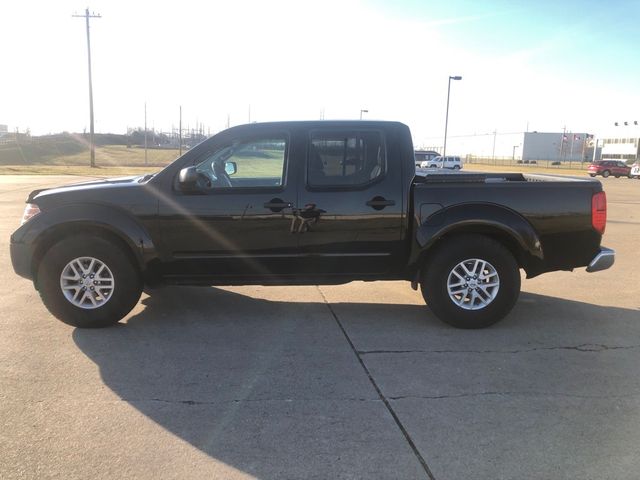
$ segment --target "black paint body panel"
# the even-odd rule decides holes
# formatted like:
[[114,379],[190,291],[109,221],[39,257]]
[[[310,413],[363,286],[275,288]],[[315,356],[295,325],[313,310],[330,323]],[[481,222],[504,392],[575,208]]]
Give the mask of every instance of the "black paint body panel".
[[[38,262],[49,246],[65,236],[88,230],[112,236],[128,248],[149,282],[162,280],[170,283],[220,285],[345,283],[353,280],[414,279],[426,255],[450,236],[462,232],[480,232],[500,238],[508,244],[530,277],[547,271],[585,266],[598,253],[601,237],[591,226],[591,197],[603,188],[594,180],[512,174],[416,174],[411,136],[407,126],[394,122],[291,122],[245,125],[225,130],[195,147],[151,178],[131,178],[92,182],[33,192],[27,201],[37,204],[42,211],[11,236],[11,258],[17,274],[34,279]],[[201,191],[181,191],[176,180],[181,169],[194,165],[204,156],[239,139],[282,134],[288,139],[283,185],[267,187]],[[355,188],[309,188],[307,162],[310,131],[341,131],[377,130],[383,135],[386,154],[386,173],[369,184]],[[286,208],[269,208],[275,202],[284,204]]]

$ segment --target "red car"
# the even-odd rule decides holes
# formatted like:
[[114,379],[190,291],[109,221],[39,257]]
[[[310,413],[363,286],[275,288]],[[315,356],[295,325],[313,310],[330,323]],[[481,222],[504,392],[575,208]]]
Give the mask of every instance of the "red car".
[[591,177],[595,177],[597,175],[601,175],[606,178],[613,174],[617,178],[624,176],[631,177],[631,167],[622,161],[612,160],[604,160],[595,162],[589,165],[588,172]]

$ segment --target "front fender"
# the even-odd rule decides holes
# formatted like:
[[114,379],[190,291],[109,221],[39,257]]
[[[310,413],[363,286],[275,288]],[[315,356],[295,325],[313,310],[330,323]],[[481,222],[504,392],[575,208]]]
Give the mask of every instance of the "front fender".
[[64,205],[44,211],[34,217],[14,232],[11,238],[12,242],[24,244],[35,254],[39,246],[58,233],[69,228],[98,228],[106,230],[123,240],[129,247],[142,269],[152,259],[156,257],[156,248],[150,235],[141,223],[130,213],[117,207],[99,204],[88,203]]
[[531,224],[523,217],[514,211],[498,205],[478,204],[461,204],[439,210],[425,219],[417,229],[416,238],[418,244],[423,251],[427,249],[444,236],[457,230],[477,230],[498,231],[511,237],[520,247],[525,252],[536,259],[543,260],[544,255],[540,239]]

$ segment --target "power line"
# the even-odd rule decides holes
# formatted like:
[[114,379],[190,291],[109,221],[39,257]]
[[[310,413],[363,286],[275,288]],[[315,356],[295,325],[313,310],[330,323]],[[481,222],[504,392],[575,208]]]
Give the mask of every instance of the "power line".
[[95,168],[95,154],[94,131],[94,123],[93,100],[92,82],[91,59],[90,34],[89,18],[101,18],[101,15],[93,13],[91,15],[88,8],[87,8],[84,15],[72,15],[72,17],[82,18],[86,18],[86,32],[87,40],[88,62],[89,93],[90,115],[90,166]]

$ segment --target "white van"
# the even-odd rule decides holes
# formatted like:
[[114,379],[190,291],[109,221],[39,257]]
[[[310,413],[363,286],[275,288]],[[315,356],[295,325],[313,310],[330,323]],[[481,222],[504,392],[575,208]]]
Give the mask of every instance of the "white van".
[[458,170],[462,169],[462,162],[459,156],[439,156],[429,160],[422,162],[421,167],[424,168],[445,168],[449,169]]
[[431,150],[416,150],[414,153],[416,167],[421,167],[422,163],[427,162],[440,155],[439,153]]

